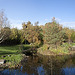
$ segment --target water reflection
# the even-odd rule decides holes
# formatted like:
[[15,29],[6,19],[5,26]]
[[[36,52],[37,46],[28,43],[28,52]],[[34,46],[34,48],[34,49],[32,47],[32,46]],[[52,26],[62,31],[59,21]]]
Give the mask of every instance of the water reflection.
[[65,67],[67,68],[62,68],[63,72],[64,70],[64,75],[75,75],[75,68],[69,67],[71,68]]
[[25,57],[21,62],[22,66],[18,69],[6,69],[0,72],[0,75],[2,74],[3,75],[75,75],[75,56],[55,56],[57,57],[53,56],[44,56],[38,55],[40,56],[29,57]]

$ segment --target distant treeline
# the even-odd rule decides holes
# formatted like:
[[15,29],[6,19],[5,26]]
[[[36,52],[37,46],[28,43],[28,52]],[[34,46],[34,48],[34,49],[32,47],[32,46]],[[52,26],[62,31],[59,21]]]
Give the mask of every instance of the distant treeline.
[[64,28],[58,23],[56,21],[54,17],[53,16],[52,22],[47,23],[44,25],[39,25],[38,27],[38,23],[40,22],[36,22],[34,25],[29,21],[25,23],[24,21],[22,24],[22,29],[18,30],[20,29],[14,28],[10,29],[10,25],[8,20],[6,16],[5,16],[3,11],[1,11],[0,14],[0,44],[3,45],[9,45],[24,44],[33,44],[31,43],[35,44],[39,44],[37,45],[44,44],[53,45],[57,46],[62,44],[64,42],[68,42],[70,44],[71,42],[75,42],[75,31],[74,29]]
[[7,34],[9,34],[7,39],[0,44],[5,45],[9,45],[24,44],[32,44],[30,43],[36,44],[40,44],[38,45],[42,44],[46,44],[53,45],[57,46],[63,44],[61,43],[66,42],[70,43],[75,42],[75,30],[74,29],[64,28],[54,20],[56,19],[54,18],[53,17],[52,22],[47,23],[44,25],[42,25],[38,26],[38,22],[34,23],[36,24],[34,26],[29,20],[26,24],[25,22],[21,24],[23,25],[22,26],[23,28],[19,30],[20,29],[14,28],[10,29],[9,27],[5,28],[7,29]]

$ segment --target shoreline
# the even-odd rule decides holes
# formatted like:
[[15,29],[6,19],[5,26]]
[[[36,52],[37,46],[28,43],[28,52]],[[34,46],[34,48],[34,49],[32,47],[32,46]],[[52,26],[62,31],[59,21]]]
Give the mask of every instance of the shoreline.
[[[71,51],[68,53],[61,53],[57,54],[50,51],[46,51],[48,50],[45,51],[41,53],[42,52],[37,52],[37,54],[35,55],[40,56],[38,55],[47,56],[58,56],[71,55],[75,55],[75,51]],[[1,65],[0,63],[0,69],[11,68],[18,68],[22,65],[19,64],[12,66],[9,64],[8,63],[10,62],[6,63],[5,63]],[[23,55],[23,56],[27,57],[24,55]],[[34,56],[34,55],[33,54],[33,56]]]
[[44,55],[55,56],[66,55],[75,55],[75,51],[71,51],[68,53],[61,53],[57,54],[53,52],[49,51],[45,50],[47,51],[41,52],[36,52],[39,54]]

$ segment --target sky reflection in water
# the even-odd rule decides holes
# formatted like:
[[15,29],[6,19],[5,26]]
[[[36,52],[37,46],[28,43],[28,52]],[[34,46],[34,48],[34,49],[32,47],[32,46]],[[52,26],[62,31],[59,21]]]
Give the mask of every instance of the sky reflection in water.
[[[42,56],[44,57],[30,57],[27,59],[26,60],[28,61],[24,62],[22,62],[22,66],[23,65],[21,68],[17,69],[6,69],[0,72],[0,75],[75,75],[75,58],[74,60],[75,57],[65,56],[64,57],[62,56],[53,57],[45,56],[46,57]],[[24,61],[25,61],[25,59],[23,60]]]

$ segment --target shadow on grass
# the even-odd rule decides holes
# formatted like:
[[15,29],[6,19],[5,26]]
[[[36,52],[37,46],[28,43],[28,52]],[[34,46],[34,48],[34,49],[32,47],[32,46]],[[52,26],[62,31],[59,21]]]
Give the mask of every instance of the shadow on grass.
[[19,48],[19,46],[17,45],[15,46],[0,46],[0,56],[3,55],[16,54],[18,54]]
[[21,54],[32,55],[37,53],[37,46],[28,45],[26,44],[27,45],[22,44],[20,45],[8,46],[0,46],[0,56],[5,55],[16,54],[14,55],[18,54]]
[[22,48],[25,50],[31,48],[33,46],[29,45],[26,45],[22,44],[24,45],[19,45],[7,46],[0,46],[0,48],[8,50],[20,50]]
[[22,53],[22,50],[26,50],[32,48],[32,46],[30,45],[16,45],[12,46],[0,46],[0,56],[3,55],[13,54],[17,54]]
[[0,55],[4,55],[13,54],[17,54],[19,53],[12,52],[0,51]]

